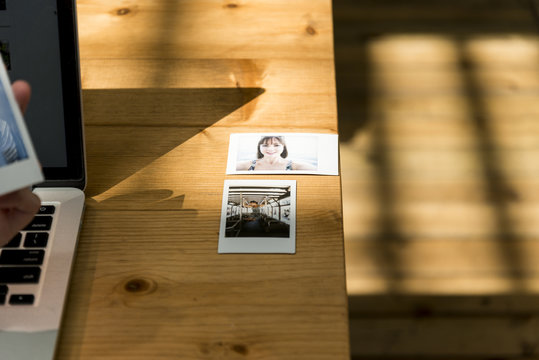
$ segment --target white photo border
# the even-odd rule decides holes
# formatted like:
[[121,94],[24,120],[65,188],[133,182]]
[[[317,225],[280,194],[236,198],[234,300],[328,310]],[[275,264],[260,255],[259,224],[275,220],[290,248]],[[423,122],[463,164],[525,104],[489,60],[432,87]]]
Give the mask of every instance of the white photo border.
[[[296,250],[296,180],[225,180],[224,184],[218,247],[218,253],[276,253],[295,254]],[[290,187],[290,211],[289,218],[290,220],[288,237],[226,237],[226,231],[227,209],[230,188],[235,186],[256,187]]]

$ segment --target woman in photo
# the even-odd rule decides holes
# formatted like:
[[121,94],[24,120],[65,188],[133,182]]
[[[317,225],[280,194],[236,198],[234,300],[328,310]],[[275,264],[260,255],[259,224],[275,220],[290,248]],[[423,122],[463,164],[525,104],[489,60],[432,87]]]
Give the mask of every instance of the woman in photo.
[[257,149],[257,159],[238,162],[237,167],[238,171],[276,170],[284,170],[288,171],[297,170],[316,170],[316,167],[308,163],[287,159],[288,155],[288,152],[285,140],[283,136],[265,136],[258,142]]

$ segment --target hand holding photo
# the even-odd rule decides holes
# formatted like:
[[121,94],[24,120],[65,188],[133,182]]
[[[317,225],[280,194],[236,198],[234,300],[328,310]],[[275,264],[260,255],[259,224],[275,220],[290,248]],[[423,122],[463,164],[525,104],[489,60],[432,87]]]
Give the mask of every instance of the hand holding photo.
[[284,133],[247,133],[243,134],[230,134],[229,152],[227,168],[227,174],[289,174],[293,173],[302,174],[338,175],[338,135],[328,134]]
[[218,253],[295,253],[296,205],[296,181],[268,180],[227,180],[224,187],[218,251]]
[[41,182],[43,177],[37,158],[19,107],[16,102],[4,63],[0,64],[0,79],[1,83],[0,94],[0,195]]

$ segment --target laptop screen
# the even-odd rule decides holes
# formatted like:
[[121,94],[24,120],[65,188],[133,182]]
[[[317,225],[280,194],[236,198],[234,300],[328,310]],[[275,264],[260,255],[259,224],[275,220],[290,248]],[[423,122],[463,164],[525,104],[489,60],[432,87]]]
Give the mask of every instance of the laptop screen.
[[8,70],[11,80],[23,79],[29,82],[32,88],[32,95],[30,104],[24,116],[47,182],[47,186],[51,186],[58,182],[60,186],[84,186],[79,183],[84,182],[81,109],[80,104],[80,77],[78,67],[78,56],[74,6],[72,0],[0,0],[0,51]]

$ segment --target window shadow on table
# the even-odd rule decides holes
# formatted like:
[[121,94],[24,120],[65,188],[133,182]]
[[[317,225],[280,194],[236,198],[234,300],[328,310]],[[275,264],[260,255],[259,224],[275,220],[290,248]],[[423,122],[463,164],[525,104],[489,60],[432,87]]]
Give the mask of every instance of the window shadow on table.
[[[406,3],[395,1],[388,2],[356,1],[341,0],[334,2],[335,53],[339,122],[341,146],[352,143],[355,137],[368,132],[371,140],[369,147],[356,152],[370,167],[371,174],[377,181],[376,190],[378,211],[377,232],[371,236],[379,241],[378,246],[380,265],[391,264],[393,271],[387,269],[388,288],[398,292],[404,270],[399,254],[395,249],[406,245],[410,234],[402,230],[404,223],[395,210],[398,204],[399,195],[395,180],[396,173],[401,165],[395,161],[395,155],[400,149],[392,143],[387,131],[388,113],[396,121],[391,104],[402,104],[416,96],[420,104],[412,103],[411,112],[402,111],[402,122],[423,117],[443,120],[444,113],[421,103],[421,93],[404,93],[398,87],[395,94],[391,88],[391,71],[398,73],[398,68],[387,66],[393,61],[398,66],[398,59],[383,59],[385,67],[381,70],[373,59],[373,46],[390,36],[431,36],[452,44],[457,60],[455,64],[461,89],[465,104],[461,104],[471,122],[471,136],[474,140],[475,156],[479,165],[477,180],[483,183],[484,203],[490,207],[493,221],[492,239],[500,248],[499,255],[510,269],[515,290],[523,289],[521,282],[523,270],[517,241],[521,239],[511,216],[509,207],[523,200],[516,189],[511,186],[500,154],[502,149],[494,135],[492,110],[486,107],[486,98],[502,99],[504,88],[497,94],[483,84],[478,75],[481,70],[494,71],[488,68],[482,70],[480,61],[471,57],[467,42],[484,36],[508,39],[509,35],[537,36],[536,18],[529,1],[496,1],[496,6],[490,6],[488,1],[467,2],[417,1]],[[444,87],[428,89],[422,96],[427,97],[432,93],[455,96]],[[375,75],[381,71],[385,81],[382,85]],[[413,71],[421,72],[421,68],[407,63]],[[344,179],[346,172],[346,164],[342,164]],[[508,91],[519,92],[518,86]],[[425,164],[425,173],[429,171],[429,164]],[[400,49],[406,48],[403,40]]]
[[148,165],[153,161],[177,147],[197,134],[248,104],[242,117],[248,116],[250,111],[256,104],[257,98],[266,91],[262,88],[194,88],[192,89],[131,89],[87,90],[83,92],[85,115],[86,145],[88,164],[88,186],[86,192],[89,197],[104,192]]
[[[536,83],[537,66],[532,52],[526,81],[511,83],[525,69],[518,61],[527,60],[515,56],[512,63],[495,62],[493,57],[474,58],[470,49],[485,40],[514,41],[521,45],[533,43],[538,34],[538,13],[533,1],[488,0],[447,2],[438,0],[392,1],[338,0],[333,2],[337,93],[341,145],[358,155],[353,164],[362,166],[359,172],[347,171],[347,164],[342,162],[343,200],[362,204],[364,199],[345,194],[357,194],[366,198],[366,191],[347,192],[346,183],[364,186],[368,177],[372,177],[377,218],[375,222],[364,217],[345,218],[345,240],[358,243],[365,241],[368,245],[355,247],[362,251],[369,249],[369,265],[358,263],[353,276],[359,276],[357,283],[365,283],[374,278],[380,281],[380,291],[365,290],[349,296],[351,326],[352,354],[354,359],[481,359],[536,358],[539,347],[535,336],[539,309],[535,305],[539,297],[534,291],[535,277],[525,241],[537,237],[515,220],[515,209],[522,205],[532,204],[527,187],[519,188],[514,173],[509,172],[503,153],[508,148],[500,145],[499,125],[502,118],[488,106],[507,97],[528,96],[537,89],[526,82]],[[435,204],[441,209],[455,201],[487,209],[491,227],[480,235],[492,245],[492,254],[483,254],[465,270],[454,266],[452,270],[462,278],[467,269],[469,283],[475,281],[479,287],[488,287],[488,280],[496,279],[505,286],[500,295],[483,296],[481,291],[471,288],[467,296],[427,296],[406,286],[417,280],[452,279],[446,263],[442,271],[431,261],[428,269],[410,261],[410,248],[421,245],[417,240],[434,243],[438,240],[454,240],[449,236],[426,236],[409,225],[399,212],[402,183],[413,183],[414,177],[405,178],[402,171],[407,165],[396,161],[398,150],[413,152],[414,148],[399,148],[388,133],[388,122],[427,120],[451,121],[442,110],[426,100],[431,94],[464,98],[459,104],[469,120],[467,136],[472,140],[467,148],[454,148],[455,152],[467,151],[477,164],[474,182],[480,184],[480,195],[473,192],[468,200],[456,189],[459,199],[437,194],[418,190],[418,203]],[[406,39],[438,39],[452,50],[435,69],[425,57],[408,52],[410,63],[399,63],[398,57],[379,57],[382,66],[375,61],[376,46],[390,37],[402,55],[406,53]],[[454,84],[421,88],[424,71],[457,74]],[[419,76],[406,78],[419,85],[406,92],[400,87],[406,67]],[[455,243],[474,242],[474,235],[466,236],[462,229],[453,228]],[[348,237],[347,220],[358,223],[361,234]],[[532,184],[538,182],[530,171],[519,176]],[[519,121],[517,112],[511,113],[509,106],[503,109],[514,115],[503,118],[507,122]],[[347,248],[347,259],[366,259],[365,254],[349,253]],[[505,66],[511,71],[491,82]],[[366,139],[365,134],[371,142],[366,146],[357,138]],[[432,164],[425,164],[425,171],[438,168]],[[424,288],[426,293],[435,294],[435,289]],[[425,128],[414,136],[426,136]],[[413,195],[406,198],[409,206],[414,200]],[[402,106],[407,100],[412,102],[409,108]],[[484,41],[482,50],[493,44]],[[362,177],[357,179],[347,179],[348,175]],[[400,105],[401,114],[394,110]],[[400,182],[394,180],[401,174]]]

